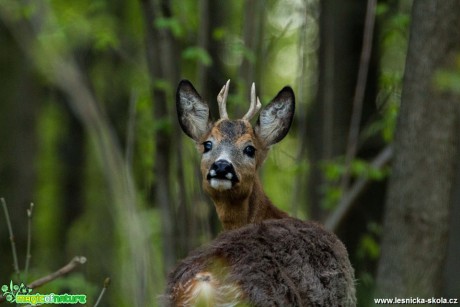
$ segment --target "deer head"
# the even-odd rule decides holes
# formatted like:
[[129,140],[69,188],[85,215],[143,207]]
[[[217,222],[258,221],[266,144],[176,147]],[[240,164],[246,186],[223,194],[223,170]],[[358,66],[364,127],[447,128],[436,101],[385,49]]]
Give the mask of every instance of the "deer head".
[[225,229],[237,228],[247,224],[271,218],[280,218],[288,216],[273,206],[261,187],[257,172],[265,159],[270,146],[282,140],[286,135],[292,122],[295,106],[293,90],[289,87],[284,87],[269,104],[262,109],[255,126],[251,125],[250,121],[261,108],[261,103],[256,95],[254,83],[252,87],[249,111],[240,119],[230,120],[226,108],[230,79],[223,87],[217,98],[219,107],[220,119],[214,122],[210,119],[209,108],[189,81],[184,80],[179,83],[176,101],[179,122],[184,132],[196,142],[198,149],[202,156],[201,163],[201,168],[204,190],[210,195],[214,202],[220,219]]

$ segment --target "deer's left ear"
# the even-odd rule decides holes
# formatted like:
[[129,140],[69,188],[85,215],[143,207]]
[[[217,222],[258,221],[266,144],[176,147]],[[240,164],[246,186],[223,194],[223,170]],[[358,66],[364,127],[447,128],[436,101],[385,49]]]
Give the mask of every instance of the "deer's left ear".
[[295,108],[295,99],[293,90],[289,87],[284,87],[270,103],[261,110],[255,129],[256,135],[268,146],[272,145],[282,140],[288,132],[293,119]]

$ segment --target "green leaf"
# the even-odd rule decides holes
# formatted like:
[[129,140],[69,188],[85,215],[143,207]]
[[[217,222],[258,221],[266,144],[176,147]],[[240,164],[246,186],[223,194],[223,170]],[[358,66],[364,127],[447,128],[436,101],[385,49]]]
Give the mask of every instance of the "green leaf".
[[171,121],[167,118],[163,118],[161,119],[155,120],[154,125],[153,127],[154,131],[162,131],[168,133],[170,133],[172,130],[173,125],[172,125]]
[[343,195],[343,192],[341,188],[337,186],[333,186],[329,185],[324,188],[324,197],[322,203],[322,207],[325,209],[331,209],[335,208],[335,207],[340,200]]
[[369,167],[368,163],[362,160],[355,159],[351,164],[351,172],[355,175],[361,177],[367,177]]
[[159,18],[155,20],[154,26],[160,29],[166,29],[170,30],[173,35],[177,38],[181,38],[183,36],[184,32],[183,28],[178,19],[174,18],[167,18],[163,17],[165,18]]
[[434,79],[435,84],[439,90],[447,92],[451,92],[455,94],[460,94],[460,69],[456,69],[458,70],[441,70],[436,73]]
[[331,181],[335,181],[339,179],[340,177],[344,172],[344,167],[342,163],[332,162],[328,162],[323,164],[322,168],[325,176],[327,180]]
[[195,60],[206,66],[210,66],[212,63],[212,59],[210,55],[209,55],[207,51],[200,47],[189,47],[185,49],[182,53],[182,57],[187,60]]
[[367,234],[362,237],[360,245],[360,250],[361,256],[367,257],[371,259],[376,259],[379,257],[380,253],[380,248],[376,240],[371,236]]
[[217,27],[219,28],[215,28],[212,32],[212,36],[214,40],[219,41],[225,38],[226,32],[225,28],[221,27]]
[[163,79],[155,79],[153,83],[153,87],[156,89],[161,90],[167,92],[171,90],[171,86],[169,82],[167,80]]
[[384,3],[379,3],[376,8],[376,15],[379,16],[384,15],[387,11],[388,13],[389,8],[388,4]]

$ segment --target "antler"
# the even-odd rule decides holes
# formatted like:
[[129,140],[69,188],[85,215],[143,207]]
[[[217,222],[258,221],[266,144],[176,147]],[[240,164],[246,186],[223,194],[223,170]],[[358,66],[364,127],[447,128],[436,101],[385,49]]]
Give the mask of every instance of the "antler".
[[230,79],[229,79],[223,87],[217,97],[217,102],[218,100],[220,118],[223,119],[228,119],[228,114],[226,109],[226,105],[228,94]]
[[247,113],[241,118],[248,121],[252,119],[256,113],[260,110],[261,106],[261,105],[260,101],[258,97],[256,97],[255,83],[253,83],[251,89],[251,102],[250,107]]

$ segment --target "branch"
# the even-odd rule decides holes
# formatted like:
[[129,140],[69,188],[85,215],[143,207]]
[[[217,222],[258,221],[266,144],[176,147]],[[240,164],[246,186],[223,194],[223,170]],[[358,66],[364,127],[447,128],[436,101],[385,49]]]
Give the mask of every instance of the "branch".
[[375,12],[377,0],[368,0],[366,15],[363,41],[356,87],[353,102],[353,108],[348,137],[348,142],[346,154],[345,171],[341,181],[341,186],[342,190],[347,190],[350,178],[350,165],[356,154],[362,114],[362,110],[367,79],[372,48],[372,44],[375,20]]
[[19,269],[17,253],[16,249],[16,245],[12,227],[8,210],[5,199],[0,197],[0,201],[2,205],[4,212],[8,229],[12,252],[13,258],[13,262],[14,270],[18,278],[19,280],[20,278],[20,273]]
[[[342,198],[336,209],[327,219],[325,223],[325,226],[328,230],[335,231],[351,209],[355,203],[355,201],[360,194],[365,190],[372,180],[368,178],[362,178],[357,180],[351,188],[347,192]],[[371,162],[371,166],[374,168],[380,169],[389,163],[393,155],[393,148],[389,145],[381,151],[377,157]]]
[[31,202],[29,209],[27,209],[28,224],[27,227],[27,246],[26,257],[24,273],[24,281],[27,282],[28,278],[29,267],[31,256],[31,239],[32,235],[31,226],[31,222],[33,211],[34,204],[32,203]]
[[108,276],[104,281],[103,289],[102,290],[94,306],[95,307],[97,307],[101,301],[105,293],[111,282],[111,280]]
[[87,260],[85,257],[81,256],[75,256],[68,264],[61,268],[57,271],[39,279],[35,281],[28,285],[29,288],[36,288],[41,286],[66,274],[72,271],[79,265],[84,264]]
[[[81,256],[75,256],[69,263],[55,272],[48,275],[32,282],[27,287],[32,289],[37,288],[56,279],[61,277],[66,274],[74,270],[77,266],[85,263],[87,259],[85,257]],[[4,302],[7,298],[1,295],[0,296],[0,303]]]

